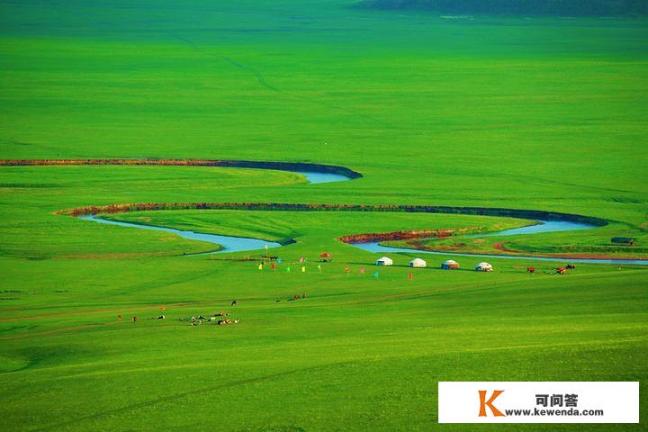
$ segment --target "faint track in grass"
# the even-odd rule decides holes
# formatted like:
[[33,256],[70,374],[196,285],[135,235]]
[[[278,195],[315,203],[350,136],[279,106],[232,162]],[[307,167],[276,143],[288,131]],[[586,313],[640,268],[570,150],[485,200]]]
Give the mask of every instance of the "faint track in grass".
[[[193,390],[180,392],[131,404],[118,408],[107,410],[61,422],[31,429],[35,432],[43,432],[55,430],[87,421],[97,420],[107,416],[118,415],[164,403],[171,402],[202,393],[209,393],[226,389],[273,380],[301,373],[322,371],[331,368],[374,361],[376,359],[365,359],[359,360],[347,361],[296,369],[250,378],[237,380],[224,384],[203,387]],[[513,344],[480,348],[471,347],[463,349],[444,350],[443,352],[411,356],[413,358],[427,358],[447,355],[519,350],[545,350],[549,347],[553,348],[578,346],[584,348],[591,347],[614,346],[645,341],[645,337],[617,339],[611,343],[608,339],[594,340],[589,340],[578,342],[540,343],[529,343]],[[386,356],[379,361],[388,361],[390,357]]]
[[261,72],[250,66],[239,62],[229,57],[220,55],[207,51],[192,40],[175,33],[168,32],[168,35],[185,44],[194,50],[204,55],[212,58],[216,60],[223,60],[230,65],[243,71],[251,73],[262,87],[274,92],[279,92],[279,89],[269,83]]
[[249,65],[243,64],[232,59],[228,57],[223,57],[224,60],[231,65],[239,69],[252,73],[255,77],[258,83],[263,87],[267,89],[275,92],[279,92],[280,90],[272,85],[268,83],[263,74],[262,74],[257,70]]
[[344,113],[351,116],[362,120],[374,125],[378,125],[382,127],[389,126],[393,129],[395,129],[394,125],[389,123],[386,119],[377,118],[367,114],[357,112],[340,105],[323,101],[321,98],[313,98],[299,95],[280,89],[269,83],[264,74],[257,69],[249,65],[236,60],[227,56],[222,56],[208,51],[190,39],[175,33],[167,33],[167,34],[190,47],[194,50],[214,59],[218,61],[222,60],[234,67],[245,72],[251,73],[262,87],[273,92],[280,94],[283,98],[296,100],[302,102],[327,108]]
[[217,391],[229,388],[271,380],[305,372],[310,372],[348,364],[358,363],[358,361],[348,361],[324,365],[320,365],[270,374],[252,378],[238,380],[223,384],[203,387],[188,391],[180,392],[132,404],[117,408],[79,417],[74,419],[33,429],[32,432],[41,432],[55,430],[89,420],[95,420],[103,417],[120,414],[155,405],[161,403],[170,402],[197,394]]

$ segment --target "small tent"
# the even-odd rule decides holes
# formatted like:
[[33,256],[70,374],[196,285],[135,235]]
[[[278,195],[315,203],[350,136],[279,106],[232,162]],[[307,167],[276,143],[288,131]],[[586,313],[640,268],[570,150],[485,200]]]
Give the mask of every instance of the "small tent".
[[380,258],[376,261],[376,265],[381,266],[389,266],[393,265],[393,260],[390,258],[385,256]]
[[445,260],[441,266],[442,269],[447,270],[451,270],[458,269],[460,268],[459,263],[453,260]]
[[332,261],[332,254],[326,251],[325,251],[320,254],[320,261],[323,262],[328,262]]
[[484,262],[480,262],[475,268],[476,271],[487,272],[491,272],[493,271],[493,267],[490,263]]
[[409,262],[409,266],[411,267],[418,268],[422,268],[427,266],[427,264],[425,260],[419,258],[415,258]]

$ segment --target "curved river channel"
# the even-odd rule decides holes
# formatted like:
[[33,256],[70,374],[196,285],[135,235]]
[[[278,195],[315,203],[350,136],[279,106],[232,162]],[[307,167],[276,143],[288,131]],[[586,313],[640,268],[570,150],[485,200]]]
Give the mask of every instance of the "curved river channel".
[[[131,223],[111,220],[94,215],[80,216],[79,219],[110,225],[166,232],[174,234],[186,239],[206,242],[216,244],[221,248],[217,251],[202,253],[203,254],[211,254],[250,251],[268,248],[275,248],[283,245],[279,243],[258,239],[193,232],[157,226]],[[312,184],[337,182],[350,180],[352,178],[339,174],[315,172],[310,172],[296,171],[296,173],[303,175]]]
[[[258,239],[200,233],[156,226],[109,220],[95,215],[79,216],[83,220],[104,224],[172,233],[186,239],[218,244],[221,250],[206,253],[211,254],[260,250],[267,248],[275,248],[283,246],[279,243]],[[567,261],[575,263],[607,264],[648,265],[648,260],[614,259],[584,259],[558,258],[516,255],[475,254],[428,251],[406,248],[383,246],[378,242],[368,242],[366,243],[353,243],[348,245],[373,253],[399,253],[445,255],[503,259],[514,259],[544,261]],[[492,236],[508,236],[591,229],[597,226],[589,224],[565,221],[547,221],[539,220],[538,224],[481,235],[481,237]],[[351,178],[340,174],[299,171],[298,173],[306,177],[309,183],[327,183],[351,180]]]

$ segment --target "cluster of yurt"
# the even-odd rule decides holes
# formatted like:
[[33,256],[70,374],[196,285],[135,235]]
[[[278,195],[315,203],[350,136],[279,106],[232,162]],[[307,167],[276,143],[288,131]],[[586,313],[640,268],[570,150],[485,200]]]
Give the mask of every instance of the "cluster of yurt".
[[427,264],[425,260],[419,258],[415,258],[409,262],[409,266],[415,268],[423,268],[427,266]]
[[[418,268],[423,268],[428,266],[425,260],[418,258],[414,258],[409,263],[409,267]],[[392,266],[394,262],[391,258],[384,256],[375,261],[376,266]]]
[[[441,268],[445,270],[455,270],[460,269],[460,265],[457,261],[449,259],[445,261],[441,264]],[[493,272],[493,266],[489,263],[485,262],[481,262],[475,266],[475,271],[484,272]],[[420,258],[413,258],[409,263],[409,267],[416,268],[423,268],[427,267],[426,261]],[[377,259],[375,264],[378,266],[391,266],[395,263],[392,259],[386,256]]]
[[454,260],[450,260],[452,259],[448,260],[447,260],[442,263],[441,268],[445,270],[455,270],[460,268],[460,267],[459,263]]
[[487,272],[491,272],[493,271],[493,267],[490,263],[484,262],[480,262],[475,268],[476,271]]

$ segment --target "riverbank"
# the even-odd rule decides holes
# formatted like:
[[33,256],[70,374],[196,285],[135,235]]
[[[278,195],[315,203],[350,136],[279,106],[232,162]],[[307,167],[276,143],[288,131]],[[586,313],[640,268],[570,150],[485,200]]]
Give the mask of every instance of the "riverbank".
[[298,203],[226,202],[187,202],[185,203],[134,203],[114,204],[102,206],[86,206],[58,211],[57,213],[72,216],[92,215],[105,213],[109,214],[139,211],[153,211],[194,209],[199,210],[238,210],[261,211],[343,211],[366,212],[391,212],[456,214],[507,217],[536,220],[557,221],[565,221],[596,226],[604,226],[609,223],[604,219],[575,214],[535,210],[476,207],[414,205],[394,205],[390,204],[380,205],[317,203]]
[[203,167],[222,167],[264,169],[295,172],[304,174],[309,173],[335,174],[350,179],[361,178],[363,174],[343,166],[321,164],[301,162],[230,160],[179,159],[155,159],[151,158],[141,159],[111,158],[104,159],[8,159],[0,160],[0,166],[79,166],[83,165],[94,166],[106,165],[123,166],[180,166]]

